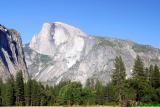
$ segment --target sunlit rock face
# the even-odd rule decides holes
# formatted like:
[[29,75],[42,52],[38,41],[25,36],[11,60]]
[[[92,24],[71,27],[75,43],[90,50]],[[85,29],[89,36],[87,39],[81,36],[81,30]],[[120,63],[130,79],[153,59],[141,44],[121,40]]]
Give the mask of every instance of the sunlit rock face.
[[12,29],[11,31],[11,29],[7,29],[7,28],[1,25],[0,26],[0,78],[2,78],[4,82],[5,81],[12,78],[16,76],[16,74],[18,71],[22,71],[24,75],[24,78],[27,79],[28,79],[28,75],[27,68],[26,64],[23,50],[22,46],[22,42],[20,36],[18,32]]
[[[85,33],[82,32],[82,31],[75,27],[60,22],[56,22],[54,23],[44,23],[40,32],[40,33],[34,36],[29,44],[29,45],[27,49],[25,45],[25,48],[26,58],[29,70],[31,73],[32,77],[39,80],[43,82],[51,81],[55,81],[52,83],[58,83],[64,77],[60,77],[64,74],[70,69],[77,63],[81,60],[82,56],[87,53],[85,45],[85,41],[88,41],[88,38]],[[40,59],[46,56],[47,57],[47,61],[44,65],[44,62]],[[27,53],[29,48],[31,53]],[[37,60],[37,62],[33,63],[33,62]],[[34,64],[38,66],[33,66]]]
[[114,67],[114,60],[116,56],[122,56],[126,67],[127,77],[128,78],[130,77],[132,69],[136,55],[140,55],[145,62],[145,66],[149,66],[151,64],[156,64],[154,63],[160,64],[160,50],[147,45],[142,45],[135,43],[131,41],[122,40],[108,37],[102,38],[104,37],[89,36],[84,33],[79,29],[64,23],[58,22],[53,23],[45,23],[42,28],[39,34],[35,35],[32,39],[30,43],[25,45],[24,48],[26,60],[30,75],[32,76],[32,78],[42,82],[43,83],[53,85],[58,83],[61,81],[65,80],[80,81],[84,86],[87,79],[99,79],[104,84],[108,83],[111,79],[111,75],[113,71]]
[[[44,24],[41,31],[38,35],[35,35],[30,43],[29,47],[34,50],[38,52],[39,53],[46,55],[53,56],[57,56],[54,58],[60,59],[58,58],[63,57],[63,59],[67,61],[67,65],[69,69],[73,64],[75,64],[80,58],[82,50],[83,52],[84,46],[84,40],[86,36],[87,35],[78,29],[69,25],[63,23],[57,22],[55,23],[44,23]],[[57,54],[58,52],[58,56]]]

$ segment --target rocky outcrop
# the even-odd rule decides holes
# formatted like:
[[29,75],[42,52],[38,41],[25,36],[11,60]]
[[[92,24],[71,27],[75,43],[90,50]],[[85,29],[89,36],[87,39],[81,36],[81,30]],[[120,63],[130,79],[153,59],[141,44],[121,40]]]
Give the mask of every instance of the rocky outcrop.
[[23,72],[25,80],[26,78],[27,80],[28,76],[27,67],[26,66],[24,54],[22,46],[22,42],[20,36],[18,32],[12,29],[8,29],[5,27],[1,25],[0,26],[0,78],[1,78],[5,81],[10,78],[14,78],[15,77],[17,72],[21,70]]
[[69,25],[60,22],[56,23],[45,23],[42,28],[41,32],[37,35],[35,35],[30,43],[24,47],[26,58],[27,65],[29,69],[29,72],[33,78],[45,83],[53,85],[57,83],[62,80],[66,80],[79,81],[84,85],[87,79],[97,79],[102,80],[104,84],[110,81],[110,76],[114,68],[113,64],[115,57],[121,55],[125,63],[128,76],[129,77],[132,72],[132,67],[134,63],[134,59],[136,58],[136,55],[140,55],[144,61],[146,66],[150,65],[151,63],[155,63],[160,64],[160,50],[150,46],[137,44],[131,41],[122,40],[113,38],[105,37],[105,38],[93,36],[88,36],[79,29]]

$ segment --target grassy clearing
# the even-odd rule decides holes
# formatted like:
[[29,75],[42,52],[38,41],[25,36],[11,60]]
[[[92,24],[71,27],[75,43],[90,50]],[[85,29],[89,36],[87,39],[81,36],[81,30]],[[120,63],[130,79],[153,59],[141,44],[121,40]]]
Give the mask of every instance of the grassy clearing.
[[[26,106],[29,107],[120,107],[118,106]],[[25,106],[12,106],[15,107],[27,107]]]
[[[26,106],[29,107],[120,107],[118,106],[102,106],[98,105],[92,106],[78,106],[74,105],[76,106]],[[27,107],[25,106],[11,106],[14,107]]]

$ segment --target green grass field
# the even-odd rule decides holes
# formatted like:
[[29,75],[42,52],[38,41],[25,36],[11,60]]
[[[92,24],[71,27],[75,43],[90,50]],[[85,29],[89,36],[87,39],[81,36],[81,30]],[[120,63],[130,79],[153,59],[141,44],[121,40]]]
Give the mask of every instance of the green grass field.
[[[120,107],[118,106],[98,106],[94,105],[96,106],[30,106],[33,107]],[[26,107],[24,106],[15,106],[16,107]],[[27,107],[29,107],[28,105]],[[14,107],[14,106],[13,106],[13,107]]]
[[[29,106],[32,107],[121,107],[119,106],[102,106],[98,105],[88,106],[78,106],[74,105],[76,106]],[[145,106],[132,106],[135,107],[160,107],[160,106],[157,105],[157,106],[152,105],[154,106],[147,106],[143,105]],[[11,106],[14,107],[30,107],[28,106]]]

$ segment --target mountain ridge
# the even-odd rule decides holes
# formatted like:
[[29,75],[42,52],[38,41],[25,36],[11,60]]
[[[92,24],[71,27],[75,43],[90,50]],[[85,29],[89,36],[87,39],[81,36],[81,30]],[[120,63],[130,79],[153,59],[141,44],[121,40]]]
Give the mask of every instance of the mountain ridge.
[[[160,62],[160,53],[159,49],[146,45],[141,45],[131,41],[128,41],[119,39],[98,37],[90,36],[86,34],[87,36],[80,36],[77,34],[84,34],[82,33],[74,33],[74,35],[72,35],[74,31],[74,29],[65,31],[62,26],[54,26],[52,30],[46,31],[49,33],[43,33],[43,35],[37,35],[37,37],[43,36],[47,36],[52,37],[52,41],[47,40],[48,44],[50,41],[52,45],[49,45],[49,48],[54,48],[52,55],[49,55],[45,53],[41,53],[34,48],[34,44],[32,48],[31,48],[26,46],[25,50],[29,50],[29,48],[30,48],[30,54],[26,51],[25,51],[26,59],[30,74],[31,74],[33,78],[45,83],[56,84],[60,81],[64,80],[81,81],[83,85],[84,85],[87,79],[92,78],[101,80],[104,84],[110,81],[110,77],[112,73],[113,69],[114,61],[115,57],[121,55],[124,60],[126,67],[128,77],[131,77],[130,76],[132,72],[132,67],[134,63],[134,59],[135,59],[137,55],[141,56],[145,63],[145,66],[149,66],[150,64],[155,63],[159,64]],[[59,35],[64,39],[63,37],[68,37],[67,39],[60,41],[60,44],[56,45],[56,39],[59,39]],[[41,50],[40,45],[41,47],[41,41],[36,41],[37,43],[38,50]],[[55,33],[55,32],[59,32],[60,33]],[[32,40],[31,43],[29,44],[32,44]],[[29,58],[32,57],[33,59]],[[78,46],[80,45],[81,47]],[[43,60],[45,59],[46,61]]]
[[2,25],[0,25],[0,77],[3,81],[7,81],[8,79],[15,78],[17,72],[22,71],[23,74],[26,81],[28,79],[28,75],[27,68],[26,64],[23,50],[22,45],[22,43],[20,35],[17,31],[13,29],[9,29]]

